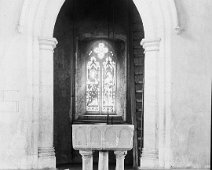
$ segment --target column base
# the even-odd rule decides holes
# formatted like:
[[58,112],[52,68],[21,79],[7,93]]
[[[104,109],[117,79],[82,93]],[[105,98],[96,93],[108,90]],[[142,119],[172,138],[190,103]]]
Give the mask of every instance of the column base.
[[158,152],[155,150],[149,150],[143,149],[143,151],[140,161],[140,165],[139,169],[158,169],[160,168],[159,165]]
[[39,149],[38,147],[38,167],[39,169],[46,168],[56,168],[56,159],[54,149],[53,147],[49,148],[40,147]]

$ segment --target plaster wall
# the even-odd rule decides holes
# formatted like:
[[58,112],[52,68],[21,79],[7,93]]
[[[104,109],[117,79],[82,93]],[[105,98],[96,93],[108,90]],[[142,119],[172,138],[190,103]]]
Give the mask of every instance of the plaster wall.
[[172,158],[170,163],[172,167],[191,167],[195,168],[199,167],[203,168],[209,167],[210,163],[210,154],[211,110],[211,87],[212,49],[209,44],[212,44],[212,4],[210,0],[195,1],[191,0],[178,0],[176,3],[181,26],[184,29],[180,35],[172,34],[171,51],[171,61],[172,65],[171,78],[172,81],[171,90],[171,142]]
[[[211,75],[212,61],[211,62],[212,49],[209,44],[212,44],[212,9],[212,4],[210,0],[177,0],[176,3],[181,24],[184,30],[179,36],[173,31],[171,34],[171,78],[172,82],[171,91],[171,151],[172,155],[170,163],[172,167],[208,167],[210,158],[211,94]],[[39,54],[37,39],[33,40],[32,35],[27,35],[26,32],[20,34],[17,30],[18,23],[23,4],[23,0],[0,0],[0,169],[36,168],[37,162],[37,136],[38,111],[32,109],[37,107],[37,96],[33,96],[35,90],[38,90],[38,84],[33,84],[32,75],[36,75],[32,69],[32,64],[38,62]],[[30,2],[35,3],[35,1]]]
[[24,34],[19,34],[17,31],[18,22],[23,4],[23,0],[0,0],[0,169],[17,168],[29,168],[33,167],[33,157],[36,157],[36,153],[34,149],[36,146],[36,136],[33,129],[37,122],[35,117],[33,118],[32,111],[32,107],[30,84],[32,78],[30,70],[32,62],[31,59],[32,50],[30,46],[32,42],[31,38]]

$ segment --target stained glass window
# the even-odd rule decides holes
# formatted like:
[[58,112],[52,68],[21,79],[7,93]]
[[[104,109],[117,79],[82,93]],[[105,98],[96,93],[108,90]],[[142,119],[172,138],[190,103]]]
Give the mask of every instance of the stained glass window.
[[86,111],[89,112],[98,112],[102,114],[110,113],[114,113],[115,111],[116,86],[116,63],[114,59],[112,50],[111,50],[102,42],[98,43],[89,53],[89,59],[87,63],[86,71],[87,75],[86,86]]
[[102,111],[105,112],[114,112],[115,108],[115,77],[116,79],[115,72],[115,62],[111,60],[113,59],[111,57],[107,57],[103,63],[102,72]]
[[98,60],[97,62],[95,57],[91,57],[90,61],[88,61],[87,66],[87,74],[86,91],[86,105],[87,111],[99,111],[99,105],[100,87],[100,66]]

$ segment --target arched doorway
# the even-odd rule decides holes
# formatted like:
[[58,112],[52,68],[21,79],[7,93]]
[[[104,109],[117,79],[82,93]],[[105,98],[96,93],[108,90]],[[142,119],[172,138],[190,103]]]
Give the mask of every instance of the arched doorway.
[[[169,50],[170,34],[174,33],[173,29],[178,29],[178,23],[174,1],[147,1],[133,0],[141,16],[144,25],[145,39],[143,45],[146,51],[145,70],[145,100],[144,115],[147,115],[148,111],[155,119],[144,118],[144,148],[146,154],[142,155],[141,167],[169,167],[170,163],[170,127],[170,86],[171,82],[170,75],[171,67]],[[33,45],[33,55],[39,57],[40,62],[34,61],[33,69],[35,73],[39,73],[39,76],[35,75],[33,80],[34,84],[39,84],[38,89],[33,92],[33,101],[35,96],[39,96],[39,106],[35,105],[32,112],[39,113],[39,128],[33,133],[38,133],[38,140],[37,144],[38,152],[38,167],[55,167],[55,161],[53,145],[53,78],[48,81],[41,78],[45,76],[51,78],[53,74],[53,49],[57,43],[53,37],[53,31],[57,16],[64,0],[47,0],[45,1],[38,1],[31,3],[24,2],[19,24],[19,31],[22,32],[26,30],[28,34],[32,34],[34,44]],[[32,9],[29,14],[28,8]],[[156,67],[152,67],[153,62]],[[32,89],[36,88],[33,84]],[[49,161],[43,162],[44,159]]]
[[[95,123],[106,122],[108,112],[112,117],[108,122],[116,124],[125,123],[134,124],[135,127],[134,150],[128,153],[124,163],[130,166],[138,166],[141,154],[143,141],[142,131],[143,111],[143,78],[144,54],[140,42],[144,37],[143,25],[139,14],[133,2],[124,0],[108,1],[89,1],[84,0],[78,1],[73,0],[71,1],[66,1],[60,11],[54,29],[54,36],[58,42],[54,52],[54,138],[54,143],[56,155],[57,165],[62,166],[65,164],[77,164],[81,165],[81,157],[77,151],[73,150],[72,145],[71,125],[74,123]],[[109,100],[103,94],[103,67],[105,60],[98,57],[90,58],[85,53],[90,53],[90,49],[99,47],[101,45],[112,53],[109,57],[113,59],[115,72],[112,74],[114,78],[113,95]],[[87,81],[85,77],[88,68],[85,66],[88,61],[92,63],[95,73],[99,75],[99,80],[95,79],[96,84],[92,86],[90,80],[88,85],[85,85]],[[93,95],[99,91],[90,90],[90,96],[92,102],[96,101],[96,105],[87,105],[86,101],[84,97],[89,86],[100,90],[99,95]],[[110,164],[115,164],[115,156],[111,151],[110,158]],[[97,163],[98,159],[98,153],[94,153],[94,162]],[[114,97],[114,101],[107,107],[107,101],[112,101]],[[111,107],[113,111],[110,114],[110,110],[104,109]]]

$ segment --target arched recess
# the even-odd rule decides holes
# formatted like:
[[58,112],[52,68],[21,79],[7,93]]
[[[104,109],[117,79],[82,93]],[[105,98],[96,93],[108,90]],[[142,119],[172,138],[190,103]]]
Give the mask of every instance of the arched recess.
[[[170,87],[171,83],[170,72],[171,74],[170,42],[170,36],[174,31],[175,27],[179,31],[179,21],[178,23],[174,0],[167,1],[161,0],[133,0],[141,16],[144,26],[145,38],[141,43],[145,49],[145,78],[144,123],[144,146],[141,159],[141,168],[147,168],[170,167],[171,152],[170,147],[170,108],[171,102],[170,98],[171,94]],[[28,36],[28,40],[33,45],[30,47],[32,51],[29,55],[33,63],[32,67],[28,68],[32,76],[31,89],[32,100],[34,103],[32,110],[34,117],[38,122],[39,126],[34,125],[34,132],[38,137],[34,151],[38,156],[37,162],[38,168],[51,167],[55,167],[56,165],[53,144],[53,50],[57,43],[56,39],[53,38],[53,32],[56,19],[64,0],[36,0],[32,1],[24,0],[19,22],[18,27],[19,32]]]

